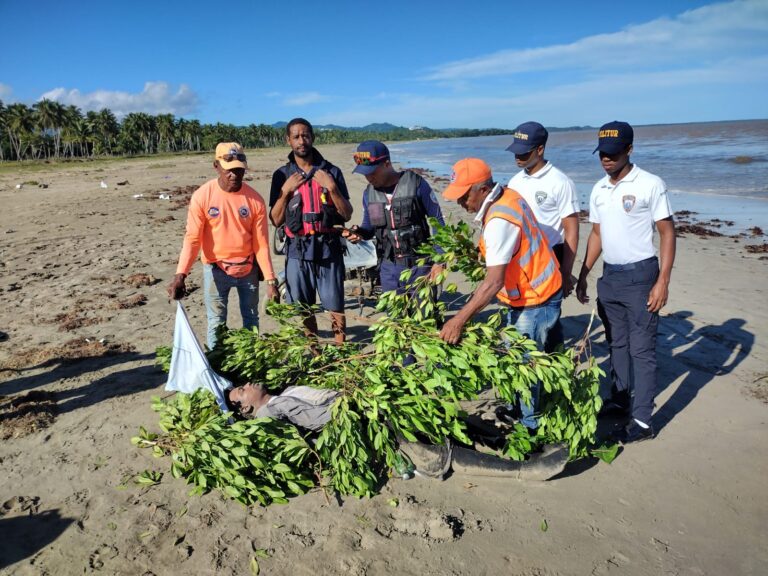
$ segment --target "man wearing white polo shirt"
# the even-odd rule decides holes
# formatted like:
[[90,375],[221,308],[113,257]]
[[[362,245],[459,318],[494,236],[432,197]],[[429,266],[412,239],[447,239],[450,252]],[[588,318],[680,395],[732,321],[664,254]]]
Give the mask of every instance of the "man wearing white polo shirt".
[[[516,191],[527,201],[558,260],[562,276],[563,298],[567,297],[572,291],[576,279],[571,274],[578,245],[579,233],[579,223],[578,218],[579,206],[573,181],[544,157],[545,149],[548,138],[548,131],[539,122],[525,122],[516,128],[513,143],[506,149],[515,155],[517,166],[522,169],[509,180],[508,187]],[[564,341],[560,319],[550,331],[545,350],[551,352]]]
[[[623,444],[652,438],[655,434],[651,422],[656,385],[656,337],[659,311],[667,302],[668,290],[675,253],[675,235],[673,217],[664,181],[632,164],[629,159],[633,149],[633,128],[625,122],[614,121],[600,127],[598,148],[601,163],[607,175],[594,185],[590,200],[590,221],[593,225],[576,289],[577,297],[582,304],[587,302],[587,275],[602,252],[604,264],[603,275],[598,281],[597,290],[611,333],[611,366],[615,373],[614,394],[632,395],[631,418],[628,424],[612,437]],[[653,241],[654,229],[658,229],[660,237],[660,261],[656,256]],[[607,402],[618,402],[614,396]]]

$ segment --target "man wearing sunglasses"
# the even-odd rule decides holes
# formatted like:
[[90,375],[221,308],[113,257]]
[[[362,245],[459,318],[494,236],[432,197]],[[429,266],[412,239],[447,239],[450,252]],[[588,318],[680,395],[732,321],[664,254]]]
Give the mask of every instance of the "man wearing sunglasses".
[[[656,339],[659,311],[667,302],[668,290],[675,253],[675,229],[666,186],[662,179],[630,163],[633,146],[634,131],[628,123],[615,121],[602,126],[598,134],[597,151],[606,176],[596,183],[591,193],[589,217],[592,226],[576,290],[577,297],[581,303],[587,303],[587,276],[601,254],[603,258],[603,274],[597,283],[598,300],[601,305],[609,343],[613,383],[610,397],[604,405],[626,417],[631,416],[627,425],[611,436],[623,444],[654,438],[655,433],[651,423],[656,387]],[[654,248],[654,229],[660,232],[660,263]]]
[[[515,129],[513,143],[506,149],[515,155],[516,165],[522,169],[509,180],[508,187],[519,193],[526,201],[532,210],[540,227],[557,257],[561,270],[564,298],[570,294],[577,280],[571,276],[579,239],[578,202],[574,184],[571,179],[545,159],[544,154],[549,132],[539,122],[525,122]],[[565,341],[559,319],[550,332],[545,348],[547,352],[553,351]]]
[[362,239],[376,238],[380,262],[381,291],[397,290],[402,292],[407,288],[399,276],[405,269],[414,269],[408,282],[418,277],[428,274],[435,276],[443,270],[442,265],[420,266],[415,265],[420,256],[416,252],[416,248],[429,239],[431,234],[427,218],[434,217],[444,226],[444,219],[436,197],[428,183],[412,170],[398,171],[392,166],[389,150],[382,142],[371,140],[360,143],[353,157],[356,164],[355,173],[363,175],[369,183],[363,194],[363,216],[361,226],[353,226],[347,240],[354,243]]
[[168,288],[168,295],[177,301],[186,295],[185,280],[199,254],[203,263],[203,283],[208,325],[206,342],[210,350],[216,345],[216,330],[219,325],[226,323],[229,291],[233,288],[237,289],[244,328],[258,327],[258,288],[260,275],[267,281],[267,298],[278,299],[277,282],[269,253],[267,212],[264,201],[255,190],[242,181],[247,167],[246,157],[240,144],[232,142],[217,144],[213,166],[219,176],[207,182],[195,191],[190,200],[185,236],[176,274]]
[[[295,118],[286,125],[286,141],[291,148],[287,163],[275,171],[272,178],[270,197],[270,219],[275,226],[284,226],[286,237],[286,272],[287,302],[314,305],[318,293],[323,307],[330,313],[335,342],[339,344],[345,342],[346,320],[344,312],[344,279],[345,273],[340,232],[333,227],[346,223],[351,217],[352,209],[346,184],[341,170],[324,159],[314,147],[314,133],[311,124],[303,118]],[[317,320],[313,313],[307,313],[304,322],[307,333],[317,335]]]

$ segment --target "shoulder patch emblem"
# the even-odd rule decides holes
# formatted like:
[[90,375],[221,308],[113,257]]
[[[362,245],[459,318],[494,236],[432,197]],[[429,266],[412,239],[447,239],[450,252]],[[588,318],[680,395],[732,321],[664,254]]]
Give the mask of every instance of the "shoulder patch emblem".
[[248,208],[246,207],[248,206],[241,206],[238,211],[239,215],[243,218],[247,218],[248,217],[250,213]]
[[623,208],[626,213],[630,212],[634,206],[636,202],[636,197],[633,195],[624,195],[622,198],[622,202]]
[[213,218],[218,217],[220,213],[220,210],[216,207],[210,207],[208,210],[208,215]]
[[538,205],[541,205],[547,198],[547,193],[543,191],[539,191],[535,193],[535,200]]

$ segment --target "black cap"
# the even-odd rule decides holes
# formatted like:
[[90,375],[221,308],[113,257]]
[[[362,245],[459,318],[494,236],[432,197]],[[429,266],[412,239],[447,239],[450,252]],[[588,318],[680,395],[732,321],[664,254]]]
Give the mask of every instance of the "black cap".
[[514,133],[514,138],[513,142],[506,150],[518,155],[527,153],[537,147],[546,144],[548,137],[548,131],[539,122],[525,122],[517,127]]
[[620,121],[614,121],[604,124],[600,129],[598,135],[598,145],[592,154],[599,151],[611,155],[620,153],[626,150],[628,146],[633,143],[634,134],[633,129],[628,123]]

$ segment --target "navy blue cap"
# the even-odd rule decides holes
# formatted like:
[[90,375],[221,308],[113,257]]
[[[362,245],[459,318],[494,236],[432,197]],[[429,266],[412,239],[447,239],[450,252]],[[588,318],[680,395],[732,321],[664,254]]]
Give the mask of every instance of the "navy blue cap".
[[373,173],[380,164],[390,159],[390,154],[386,145],[379,141],[375,140],[368,140],[359,144],[356,151],[353,156],[356,166],[353,172],[358,174],[367,175]]
[[600,129],[598,135],[598,145],[593,152],[593,154],[598,151],[611,155],[620,153],[626,150],[628,146],[633,144],[634,133],[632,127],[628,123],[620,121],[615,121],[604,124]]
[[506,150],[518,155],[527,153],[540,145],[546,145],[548,137],[548,131],[539,122],[525,122],[515,129],[513,142]]

